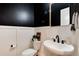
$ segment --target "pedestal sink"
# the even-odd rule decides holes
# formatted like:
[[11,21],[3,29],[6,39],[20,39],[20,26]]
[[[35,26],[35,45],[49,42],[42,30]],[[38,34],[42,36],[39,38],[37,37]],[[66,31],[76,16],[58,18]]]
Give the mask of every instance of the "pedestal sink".
[[46,47],[44,48],[49,50],[47,51],[52,51],[50,52],[59,56],[61,56],[66,55],[64,56],[68,55],[66,56],[71,55],[72,55],[74,51],[74,49],[73,45],[69,45],[65,43],[64,44],[55,42],[52,41],[54,40],[47,40],[43,42],[43,46]]

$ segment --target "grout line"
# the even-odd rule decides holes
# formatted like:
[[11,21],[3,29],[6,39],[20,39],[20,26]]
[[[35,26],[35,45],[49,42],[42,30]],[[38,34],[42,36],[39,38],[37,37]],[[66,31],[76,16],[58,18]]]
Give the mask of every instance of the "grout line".
[[17,54],[17,28],[16,30],[16,56]]

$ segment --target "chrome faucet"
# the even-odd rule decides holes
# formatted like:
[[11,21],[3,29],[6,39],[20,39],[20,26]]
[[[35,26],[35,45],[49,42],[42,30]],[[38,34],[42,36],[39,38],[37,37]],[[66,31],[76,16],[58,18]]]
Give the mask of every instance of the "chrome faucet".
[[60,43],[59,35],[56,35],[57,42]]

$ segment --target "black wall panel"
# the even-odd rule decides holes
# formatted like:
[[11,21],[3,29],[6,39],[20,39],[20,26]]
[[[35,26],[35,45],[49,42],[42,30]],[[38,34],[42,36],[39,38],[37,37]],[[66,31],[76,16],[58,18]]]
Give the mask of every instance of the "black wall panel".
[[[30,27],[34,27],[45,26],[49,26],[49,3],[0,3],[0,25],[11,26],[17,26]],[[72,22],[72,16],[74,12],[78,11],[79,13],[79,4],[77,3],[54,3],[56,4],[52,4],[51,9],[51,25],[54,26],[60,26],[60,10],[67,7],[70,7],[70,25]],[[24,15],[26,16],[23,16]]]
[[0,3],[0,25],[4,25],[13,26],[19,26],[32,27],[34,26],[34,8],[33,4],[29,3]]
[[34,17],[35,23],[35,27],[42,26],[49,26],[49,4],[47,3],[37,3],[35,4],[34,5]]

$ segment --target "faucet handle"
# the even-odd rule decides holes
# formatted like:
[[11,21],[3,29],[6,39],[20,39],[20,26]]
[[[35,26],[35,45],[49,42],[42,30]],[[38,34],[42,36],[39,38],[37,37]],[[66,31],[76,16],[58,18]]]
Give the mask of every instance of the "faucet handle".
[[57,40],[53,39],[54,42],[57,42],[55,41]]
[[65,41],[63,40],[61,42],[63,45]]
[[52,38],[54,42],[56,42],[55,38]]
[[66,40],[62,40],[61,42],[62,44],[66,43]]

